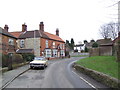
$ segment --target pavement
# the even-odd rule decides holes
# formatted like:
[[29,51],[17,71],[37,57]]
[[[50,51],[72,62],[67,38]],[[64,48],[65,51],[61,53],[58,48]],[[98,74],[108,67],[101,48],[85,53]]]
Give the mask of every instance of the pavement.
[[12,70],[8,71],[4,73],[2,73],[2,87],[1,85],[0,90],[3,88],[4,88],[8,85],[11,83],[9,82],[11,82],[20,75],[28,70],[29,70],[29,64],[22,66]]

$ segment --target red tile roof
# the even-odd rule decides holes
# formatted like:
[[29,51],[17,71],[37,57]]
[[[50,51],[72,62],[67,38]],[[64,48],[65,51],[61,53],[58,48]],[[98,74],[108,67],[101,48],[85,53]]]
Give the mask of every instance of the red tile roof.
[[46,32],[43,33],[45,34],[51,39],[64,42],[59,36]]
[[10,32],[11,34],[17,38],[21,35],[19,34],[22,34],[22,32]]

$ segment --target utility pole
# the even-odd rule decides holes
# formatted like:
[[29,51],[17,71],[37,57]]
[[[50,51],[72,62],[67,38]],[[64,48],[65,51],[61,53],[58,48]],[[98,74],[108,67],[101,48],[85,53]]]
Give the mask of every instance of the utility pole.
[[120,0],[118,3],[118,18],[119,30],[120,32]]
[[118,36],[118,40],[117,43],[118,41],[117,50],[118,48],[117,53],[117,61],[119,61],[120,63],[120,0],[118,3],[118,26],[119,24],[118,28],[119,26],[118,30],[119,28]]

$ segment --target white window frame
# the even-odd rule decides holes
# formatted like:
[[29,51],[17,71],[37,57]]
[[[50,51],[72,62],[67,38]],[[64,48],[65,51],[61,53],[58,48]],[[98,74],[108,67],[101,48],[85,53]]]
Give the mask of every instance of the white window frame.
[[53,42],[53,48],[55,48],[55,42]]
[[46,48],[48,48],[48,40],[46,40]]
[[65,56],[65,54],[64,50],[61,50],[60,53],[61,56]]
[[25,40],[20,40],[20,48],[25,48]]
[[58,57],[56,48],[54,51],[53,49],[53,57]]
[[45,56],[47,57],[51,57],[51,49],[46,49],[45,52]]
[[65,49],[65,44],[63,44],[63,49]]
[[9,45],[14,45],[14,40],[11,38],[9,38],[9,42],[8,40]]

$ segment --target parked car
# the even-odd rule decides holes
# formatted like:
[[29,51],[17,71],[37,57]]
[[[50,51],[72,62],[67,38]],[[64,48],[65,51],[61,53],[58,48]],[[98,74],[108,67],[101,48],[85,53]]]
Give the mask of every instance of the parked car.
[[48,59],[47,61],[45,57],[35,57],[33,61],[30,62],[30,68],[34,68],[36,67],[40,68],[43,67],[43,68],[47,67],[48,63]]

